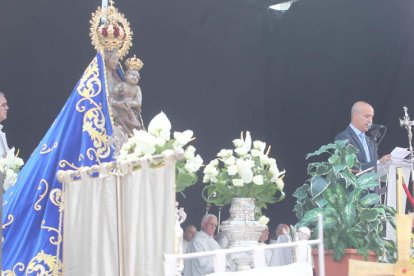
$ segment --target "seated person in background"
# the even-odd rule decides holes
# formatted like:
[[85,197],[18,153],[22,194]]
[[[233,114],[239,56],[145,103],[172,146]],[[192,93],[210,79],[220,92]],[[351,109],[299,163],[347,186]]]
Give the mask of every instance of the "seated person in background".
[[190,242],[194,237],[197,231],[197,230],[195,226],[190,224],[185,227],[183,235],[183,253],[187,253],[188,246]]
[[[190,243],[187,249],[187,253],[199,252],[210,251],[222,248],[220,246],[213,237],[217,226],[217,216],[210,214],[206,214],[208,215],[203,216],[201,223],[201,230],[197,232],[195,236]],[[183,276],[196,276],[203,275],[214,272],[214,256],[208,256],[206,257],[202,257],[185,260],[184,265],[184,269]]]
[[[313,265],[312,257],[311,250],[312,250],[310,245],[300,245],[295,248],[296,263],[297,262],[304,262],[309,263],[312,267]],[[306,241],[310,239],[311,235],[310,229],[307,227],[300,227],[297,231],[297,240],[300,241]]]
[[[269,230],[267,225],[265,230],[263,230],[262,234],[259,239],[259,244],[266,244],[266,242],[269,238]],[[272,250],[268,249],[267,248],[264,252],[265,257],[264,255],[265,266],[267,266],[269,265],[272,254]]]
[[[292,252],[292,248],[276,248],[272,250],[272,255],[269,264],[269,266],[276,266],[287,265],[293,263],[294,260]],[[277,238],[277,242],[275,243],[284,243],[291,242],[290,229],[289,225],[283,224],[279,224],[277,228],[276,227]]]
[[[365,134],[370,128],[372,124],[374,115],[374,111],[373,107],[369,104],[362,101],[358,101],[352,106],[351,113],[351,121],[348,127],[340,133],[336,135],[335,140],[348,140],[350,144],[354,145],[359,151],[357,154],[357,158],[361,165],[362,170],[375,166],[377,161],[378,157],[377,149],[373,139],[365,135]],[[389,154],[379,158],[381,163],[391,160],[391,155]]]

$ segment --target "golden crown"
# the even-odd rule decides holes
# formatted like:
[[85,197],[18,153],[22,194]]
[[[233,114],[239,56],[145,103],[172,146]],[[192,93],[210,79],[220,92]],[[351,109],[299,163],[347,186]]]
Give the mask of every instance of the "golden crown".
[[105,50],[110,50],[117,49],[120,58],[124,57],[128,53],[129,49],[132,45],[132,31],[128,22],[123,14],[119,13],[117,9],[113,5],[112,1],[109,7],[101,9],[100,7],[92,14],[90,32],[93,45],[97,51],[103,54]]
[[125,63],[124,63],[127,70],[138,70],[138,71],[143,67],[144,63],[138,58],[134,55],[133,57],[126,59]]

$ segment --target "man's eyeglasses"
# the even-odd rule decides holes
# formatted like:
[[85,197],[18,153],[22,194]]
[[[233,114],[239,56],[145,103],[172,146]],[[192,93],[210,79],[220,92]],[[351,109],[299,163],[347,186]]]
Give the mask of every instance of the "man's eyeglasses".
[[211,222],[207,222],[206,225],[217,227],[217,224]]

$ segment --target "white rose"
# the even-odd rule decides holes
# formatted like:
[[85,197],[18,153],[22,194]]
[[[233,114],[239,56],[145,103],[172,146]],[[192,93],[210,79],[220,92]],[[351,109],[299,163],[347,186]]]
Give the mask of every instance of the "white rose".
[[190,145],[189,145],[186,149],[184,153],[184,158],[188,160],[189,159],[190,159],[194,158],[196,149],[195,148],[194,146]]
[[257,140],[253,142],[253,148],[258,150],[263,153],[265,149],[266,145],[266,143],[259,140]]
[[264,165],[266,165],[270,164],[269,161],[269,157],[267,155],[263,154],[258,158],[260,158],[260,162]]
[[217,157],[226,158],[227,158],[233,155],[233,150],[229,149],[222,149],[217,155]]
[[233,185],[239,187],[240,187],[244,186],[244,183],[242,179],[233,179],[232,182]]
[[229,167],[228,165],[227,171],[230,176],[236,175],[238,171],[238,167],[235,165],[230,165]]
[[240,156],[244,156],[247,155],[248,151],[249,150],[247,150],[243,147],[238,147],[240,148],[236,148],[234,151]]
[[261,155],[261,152],[257,149],[253,149],[252,148],[251,153],[253,157],[257,157]]
[[202,165],[203,163],[203,161],[200,155],[197,155],[197,156],[193,158],[188,160],[185,165],[185,169],[189,171],[189,172],[193,172],[193,173],[197,172]]
[[216,166],[216,168],[219,164],[219,160],[217,159],[215,159],[211,161],[210,162],[209,164],[213,166]]
[[263,179],[262,175],[257,175],[253,177],[253,183],[257,185],[263,185]]
[[233,144],[236,148],[243,147],[244,145],[244,141],[240,139],[235,139],[231,142],[233,142]]
[[246,164],[251,168],[255,167],[255,162],[253,160],[249,159],[247,159],[246,161],[245,159]]
[[223,162],[227,165],[232,165],[236,164],[236,158],[234,156],[230,156],[230,157],[224,160]]
[[204,169],[203,173],[210,176],[210,177],[214,177],[218,175],[219,172],[217,168],[216,167],[209,164],[204,168]]

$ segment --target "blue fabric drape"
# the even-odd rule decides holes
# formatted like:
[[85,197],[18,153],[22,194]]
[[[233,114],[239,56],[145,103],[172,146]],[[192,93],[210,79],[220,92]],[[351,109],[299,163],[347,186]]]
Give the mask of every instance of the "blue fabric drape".
[[112,124],[108,105],[104,61],[101,55],[97,54],[83,74],[60,113],[19,174],[17,183],[6,192],[3,197],[4,202],[2,219],[4,240],[3,245],[3,273],[14,275],[60,275],[62,270],[61,257],[62,247],[63,219],[61,215],[62,199],[62,185],[56,179],[57,170],[75,169],[113,160],[113,151],[107,138],[112,134]]

